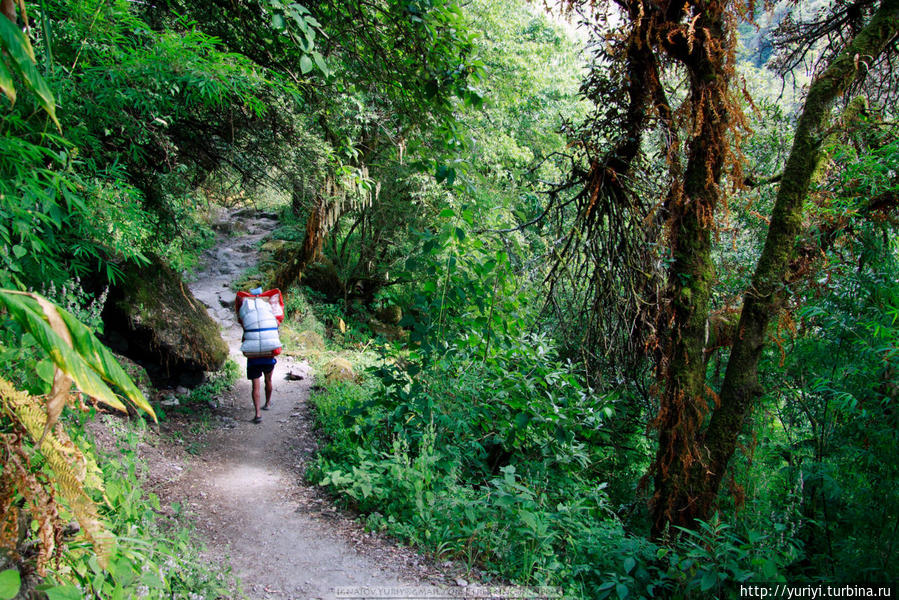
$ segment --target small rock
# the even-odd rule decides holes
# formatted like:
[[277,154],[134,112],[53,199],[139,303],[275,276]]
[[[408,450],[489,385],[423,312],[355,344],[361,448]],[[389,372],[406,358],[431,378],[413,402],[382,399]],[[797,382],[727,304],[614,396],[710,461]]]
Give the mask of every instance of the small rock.
[[167,397],[160,401],[161,406],[168,407],[179,406],[180,403],[178,399],[173,397]]
[[280,250],[286,246],[288,242],[284,240],[271,240],[261,245],[261,250],[265,252],[269,252],[274,253]]
[[183,386],[178,386],[175,390],[176,394],[181,395],[185,395],[190,393],[190,390]]
[[466,587],[468,586],[468,582],[459,576],[455,581],[458,586],[462,587]]
[[340,357],[335,357],[325,365],[324,370],[326,379],[331,382],[338,381],[345,381],[343,382],[355,381],[355,375],[351,363],[345,359]]

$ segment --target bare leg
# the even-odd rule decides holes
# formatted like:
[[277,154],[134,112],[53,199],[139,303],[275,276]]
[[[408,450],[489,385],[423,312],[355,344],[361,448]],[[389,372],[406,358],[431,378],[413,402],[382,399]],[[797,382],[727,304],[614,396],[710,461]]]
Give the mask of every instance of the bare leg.
[[260,398],[261,378],[258,377],[252,380],[252,398],[254,406],[255,412],[255,417],[260,419]]
[[266,399],[265,404],[263,407],[264,409],[268,409],[270,402],[273,388],[272,383],[272,375],[273,371],[270,371],[264,374],[265,380],[265,397]]

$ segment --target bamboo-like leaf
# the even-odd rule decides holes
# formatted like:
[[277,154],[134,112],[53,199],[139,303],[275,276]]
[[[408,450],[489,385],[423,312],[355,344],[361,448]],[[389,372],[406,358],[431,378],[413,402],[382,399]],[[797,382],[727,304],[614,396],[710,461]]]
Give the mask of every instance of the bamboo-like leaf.
[[45,5],[45,0],[41,0],[40,4],[42,31],[43,38],[45,49],[44,53],[45,57],[46,70],[52,74],[53,70],[53,56],[52,45],[51,28],[49,20],[47,16],[47,11]]
[[34,51],[28,39],[14,21],[6,19],[0,27],[0,42],[2,42],[5,48],[13,57],[16,61],[25,60],[36,61]]
[[0,62],[0,91],[9,99],[11,104],[14,104],[16,99],[16,93],[11,73],[3,62]]
[[[48,302],[42,306],[35,294],[0,289],[0,305],[6,307],[12,317],[25,328],[59,368],[72,379],[81,392],[118,410],[125,411],[125,407],[103,380],[117,385],[132,403],[155,418],[152,408],[112,355],[93,335],[88,328],[78,322],[74,316]],[[67,340],[58,334],[50,324],[50,318],[62,320],[73,346],[67,345]]]
[[97,339],[95,335],[72,314],[59,308],[58,312],[70,332],[74,350],[108,383],[116,386],[122,393],[134,406],[156,418],[153,409],[140,390],[118,362],[110,351]]
[[[56,365],[54,373],[53,384],[45,405],[47,420],[43,433],[37,446],[40,446],[47,432],[57,421],[63,410],[69,401],[72,379]],[[61,337],[68,346],[72,348],[72,339],[65,324],[54,306],[50,302],[38,296],[34,297],[43,312],[49,324],[54,332]]]
[[16,25],[7,19],[0,19],[0,47],[6,50],[11,59],[12,66],[19,72],[29,87],[37,96],[38,102],[51,118],[58,129],[62,130],[55,114],[55,99],[49,86],[36,69],[34,52],[28,39]]

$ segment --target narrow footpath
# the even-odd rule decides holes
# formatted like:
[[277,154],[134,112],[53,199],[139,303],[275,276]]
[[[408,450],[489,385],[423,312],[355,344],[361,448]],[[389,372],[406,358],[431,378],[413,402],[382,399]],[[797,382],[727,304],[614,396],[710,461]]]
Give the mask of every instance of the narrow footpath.
[[[190,285],[192,292],[207,305],[210,314],[220,323],[232,357],[241,367],[241,377],[230,394],[218,400],[211,429],[205,433],[195,456],[184,453],[175,475],[156,490],[165,502],[181,502],[195,522],[210,551],[209,560],[229,561],[248,598],[326,599],[356,597],[349,588],[356,586],[427,586],[456,580],[408,549],[400,548],[365,530],[331,503],[321,490],[302,481],[302,472],[315,447],[308,401],[312,379],[308,365],[290,357],[280,358],[273,374],[274,391],[271,410],[263,412],[262,424],[252,424],[253,415],[249,383],[245,378],[245,361],[239,351],[241,330],[232,313],[234,294],[230,287],[232,281],[258,260],[258,243],[277,226],[273,216],[246,212],[231,216],[239,234],[219,237],[217,245],[207,253],[198,279]],[[303,376],[301,380],[286,380],[287,373]]]

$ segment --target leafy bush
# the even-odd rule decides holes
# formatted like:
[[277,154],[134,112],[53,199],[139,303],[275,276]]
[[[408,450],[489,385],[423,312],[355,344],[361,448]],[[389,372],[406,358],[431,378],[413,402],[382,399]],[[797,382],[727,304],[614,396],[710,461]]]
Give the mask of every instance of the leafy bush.
[[[144,433],[140,422],[118,424],[110,418],[105,425],[116,435],[117,447],[111,454],[97,457],[102,467],[105,506],[101,514],[117,541],[107,570],[100,568],[92,554],[80,546],[70,544],[59,567],[51,570],[50,582],[43,587],[58,586],[58,594],[64,589],[77,590],[78,597],[120,597],[213,599],[227,596],[233,584],[230,572],[209,568],[208,563],[201,561],[196,537],[177,520],[179,507],[175,506],[176,520],[165,519],[158,497],[141,489],[144,465],[139,457],[138,444]],[[87,441],[81,443],[86,452],[95,452]],[[79,439],[85,440],[87,436],[79,435]]]

